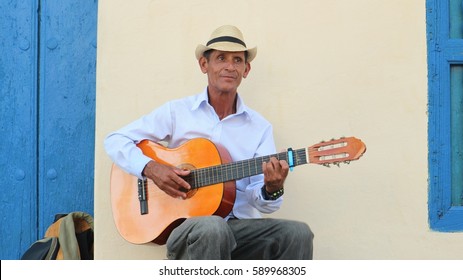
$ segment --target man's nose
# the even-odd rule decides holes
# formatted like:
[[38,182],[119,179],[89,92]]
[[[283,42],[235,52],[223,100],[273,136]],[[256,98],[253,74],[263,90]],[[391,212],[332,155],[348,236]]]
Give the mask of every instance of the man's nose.
[[226,65],[226,69],[232,71],[236,70],[236,68],[235,64],[233,60],[228,60],[230,61],[227,61]]

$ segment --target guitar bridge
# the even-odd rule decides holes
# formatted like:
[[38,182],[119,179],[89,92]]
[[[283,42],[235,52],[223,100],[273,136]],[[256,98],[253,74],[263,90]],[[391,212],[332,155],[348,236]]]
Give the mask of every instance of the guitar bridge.
[[147,180],[146,178],[144,179],[138,179],[138,197],[140,204],[140,214],[143,215],[147,214],[148,213],[147,194]]

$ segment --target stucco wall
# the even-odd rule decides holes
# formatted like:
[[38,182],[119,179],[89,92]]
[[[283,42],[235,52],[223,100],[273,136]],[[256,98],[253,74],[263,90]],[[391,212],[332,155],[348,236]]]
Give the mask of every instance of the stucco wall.
[[287,179],[285,201],[281,210],[271,216],[302,220],[308,223],[315,233],[314,259],[463,259],[463,233],[435,233],[429,229],[427,213],[428,186],[427,181],[427,83],[425,1],[380,0],[328,1],[299,0],[285,1],[267,0],[201,1],[102,0],[99,4],[97,83],[97,115],[95,181],[96,259],[165,259],[165,248],[153,245],[132,245],[120,237],[113,223],[109,197],[109,177],[111,162],[103,150],[102,141],[107,134],[169,100],[197,93],[206,86],[206,78],[200,71],[194,56],[194,49],[198,43],[205,43],[213,29],[224,24],[238,25],[249,45],[257,45],[258,53],[249,76],[239,89],[247,105],[260,112],[274,124],[277,148],[298,148],[342,136],[356,136],[366,143],[368,150],[360,160],[347,165],[329,168],[313,165],[298,166]]

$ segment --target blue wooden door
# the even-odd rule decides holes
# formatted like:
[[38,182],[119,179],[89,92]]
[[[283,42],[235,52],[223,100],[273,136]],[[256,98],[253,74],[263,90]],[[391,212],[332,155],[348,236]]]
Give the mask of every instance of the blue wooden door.
[[0,1],[0,184],[1,188],[0,259],[18,259],[31,243],[42,237],[48,225],[52,223],[55,214],[76,211],[84,211],[93,215],[93,188],[95,112],[97,1],[91,0],[28,0],[24,1]]

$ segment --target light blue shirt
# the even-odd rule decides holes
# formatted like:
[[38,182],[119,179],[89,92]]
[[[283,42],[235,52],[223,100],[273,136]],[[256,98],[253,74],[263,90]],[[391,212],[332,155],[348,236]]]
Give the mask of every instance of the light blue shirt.
[[[136,144],[145,139],[155,142],[166,142],[169,148],[174,148],[191,139],[200,137],[208,139],[225,147],[231,155],[233,161],[245,160],[251,158],[270,155],[276,153],[272,125],[258,113],[246,106],[238,94],[236,113],[220,120],[212,106],[208,102],[207,88],[202,93],[181,99],[168,102],[148,114],[107,136],[104,143],[106,151],[113,161],[120,167],[127,172],[141,178],[141,173],[146,165],[151,159],[143,154]],[[260,218],[262,213],[272,213],[281,207],[282,197],[273,201],[264,199],[261,192],[264,176],[262,174],[242,179],[236,181],[236,200],[229,217],[246,218]]]

